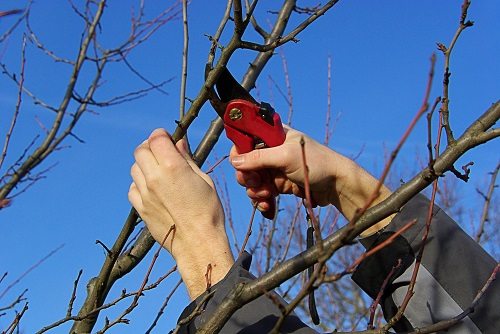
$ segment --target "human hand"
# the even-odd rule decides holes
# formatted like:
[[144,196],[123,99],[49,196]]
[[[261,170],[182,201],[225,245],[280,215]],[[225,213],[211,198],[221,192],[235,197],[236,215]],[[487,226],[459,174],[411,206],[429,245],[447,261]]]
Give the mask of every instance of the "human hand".
[[[237,181],[243,186],[247,188],[247,195],[256,203],[261,211],[266,211],[269,206],[269,199],[279,194],[292,194],[304,198],[304,192],[305,172],[300,141],[305,140],[306,160],[309,171],[309,183],[314,204],[323,206],[332,203],[332,196],[334,196],[334,187],[338,174],[337,169],[347,162],[346,159],[300,132],[285,126],[286,137],[285,142],[280,146],[255,150],[245,154],[238,154],[237,149],[233,147],[230,154],[231,163],[237,170],[236,175]],[[270,177],[260,171],[265,169],[269,171]]]
[[[234,146],[230,154],[231,163],[236,169],[236,176],[238,183],[245,187],[248,197],[258,205],[259,210],[264,211],[268,210],[270,201],[279,194],[293,194],[304,199],[305,171],[302,155],[301,139],[303,139],[308,171],[309,184],[313,205],[324,206],[330,204],[335,205],[348,221],[355,217],[359,209],[369,202],[378,187],[378,180],[350,159],[313,140],[299,131],[286,127],[286,138],[284,143],[280,146],[255,150],[245,154],[239,154]],[[377,204],[387,197],[391,193],[385,186],[381,186],[371,205]],[[365,234],[372,233],[386,225],[390,220],[390,218],[379,223]],[[262,177],[267,173],[261,173],[266,168],[268,177]]]
[[224,277],[234,261],[231,253],[224,226],[224,213],[213,183],[209,176],[199,169],[189,156],[186,140],[181,140],[175,146],[165,129],[157,129],[134,152],[135,162],[130,170],[133,180],[129,190],[129,200],[146,224],[153,237],[169,251],[177,262],[178,268],[192,298],[200,294],[206,289],[205,275],[209,263],[212,267],[212,284]]

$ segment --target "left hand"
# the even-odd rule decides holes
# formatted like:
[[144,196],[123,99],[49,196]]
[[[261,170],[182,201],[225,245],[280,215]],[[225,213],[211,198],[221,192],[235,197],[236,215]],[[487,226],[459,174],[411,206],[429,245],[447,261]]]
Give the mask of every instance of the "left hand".
[[[234,261],[232,256],[224,226],[224,213],[213,183],[209,176],[201,171],[189,156],[186,140],[181,140],[175,146],[167,131],[158,128],[134,152],[135,162],[131,168],[132,182],[129,192],[129,200],[145,222],[153,237],[171,253],[175,260],[192,298],[202,293],[206,289],[205,274],[209,263],[212,267],[212,284],[223,278]],[[167,234],[173,225],[175,227],[166,239]]]

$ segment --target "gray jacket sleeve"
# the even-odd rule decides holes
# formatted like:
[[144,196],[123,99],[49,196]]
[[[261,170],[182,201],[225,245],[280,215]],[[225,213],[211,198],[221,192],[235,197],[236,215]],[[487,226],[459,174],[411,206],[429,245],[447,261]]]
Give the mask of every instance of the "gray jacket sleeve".
[[[416,327],[421,327],[452,318],[471,306],[473,300],[495,269],[497,262],[472,239],[440,208],[435,207],[432,217],[432,222],[415,286],[415,293],[405,311],[404,316],[394,328],[398,331],[408,331]],[[415,225],[397,238],[390,245],[364,261],[357,269],[352,278],[362,289],[375,299],[381,290],[382,284],[398,261],[402,264],[389,279],[389,283],[383,292],[381,303],[385,319],[390,319],[396,312],[406,293],[415,264],[415,257],[422,245],[422,238],[429,206],[429,201],[422,194],[412,199],[383,231],[362,240],[362,244],[369,249],[382,242],[413,219],[417,221]],[[494,280],[471,314],[447,332],[452,334],[499,333],[500,327],[500,287],[499,280]]]
[[[282,313],[276,303],[278,301],[284,304],[286,302],[274,292],[272,300],[269,296],[263,295],[236,311],[219,333],[225,334],[246,333],[244,334],[256,333],[254,334],[268,333],[272,329]],[[253,280],[255,277],[248,271],[251,263],[251,254],[244,252],[237,260],[224,279],[213,286],[210,290],[214,292],[210,299],[204,302],[202,313],[187,324],[180,328],[179,333],[196,333],[196,330],[202,326],[226,296],[236,284]],[[280,330],[280,333],[312,334],[317,332],[308,327],[293,312],[285,320]],[[206,295],[206,292],[186,307],[179,318],[179,321],[187,317],[192,314],[198,304],[202,302]]]
[[[470,306],[477,293],[483,286],[496,266],[496,262],[449,217],[441,210],[436,207],[433,213],[433,221],[416,283],[415,294],[407,307],[403,318],[393,327],[397,331],[408,331],[454,317]],[[375,299],[381,289],[382,284],[395,264],[401,259],[401,264],[389,279],[380,302],[386,319],[392,318],[405,295],[415,263],[415,257],[420,247],[430,201],[420,195],[412,199],[383,231],[360,241],[369,249],[386,239],[409,221],[416,219],[417,223],[410,229],[398,237],[392,243],[361,263],[351,278],[369,295]],[[284,303],[276,294],[273,302],[268,296],[262,296],[238,310],[219,333],[267,333],[274,325],[281,313],[274,301],[279,300]],[[497,333],[500,326],[500,287],[499,280],[495,280],[491,285],[471,315],[447,332],[455,334]],[[203,306],[204,311],[190,322],[181,327],[179,333],[195,333],[197,328],[204,324],[235,284],[255,279],[249,272],[251,256],[245,252],[236,262],[223,280],[212,287],[213,295]],[[295,314],[290,314],[281,329],[282,333],[310,334],[316,332],[306,326]],[[182,313],[179,320],[187,318],[206,295],[202,295],[188,306]]]

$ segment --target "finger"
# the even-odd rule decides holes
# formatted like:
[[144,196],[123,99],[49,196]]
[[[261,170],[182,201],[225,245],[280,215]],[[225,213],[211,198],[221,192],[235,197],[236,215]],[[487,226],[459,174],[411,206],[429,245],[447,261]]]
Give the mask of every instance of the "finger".
[[134,152],[134,157],[137,164],[141,170],[144,175],[148,175],[153,172],[158,165],[157,161],[150,149],[148,141],[146,140],[137,147]]
[[274,198],[271,200],[265,202],[270,206],[265,210],[261,211],[263,217],[268,219],[272,220],[275,218],[276,212],[276,202]]
[[261,176],[258,172],[250,171],[242,172],[244,171],[236,171],[236,178],[238,183],[243,186],[248,188],[249,187],[260,187],[262,183]]
[[163,129],[157,129],[153,131],[148,139],[149,146],[152,153],[157,161],[159,165],[167,166],[171,166],[180,163],[184,163],[185,159],[174,144],[170,135]]
[[247,188],[246,191],[247,196],[252,199],[258,201],[270,198],[274,195],[273,194],[271,190],[267,188]]
[[142,199],[142,198],[138,189],[135,183],[134,182],[130,185],[129,189],[128,196],[129,201],[132,205],[138,212],[142,211],[143,206]]
[[[261,200],[259,201],[252,201],[252,203],[255,207],[255,204],[258,211],[259,210],[261,212],[267,212],[271,207],[269,200]],[[272,200],[274,200],[273,198]]]
[[278,190],[273,183],[263,183],[258,187],[247,187],[246,190],[247,195],[251,198],[256,200],[269,198],[277,196],[279,194]]
[[130,172],[133,180],[133,182],[137,187],[139,192],[143,194],[147,192],[147,187],[145,177],[138,164],[134,163],[131,168]]
[[242,154],[237,154],[230,157],[231,164],[237,169],[245,171],[252,170],[256,170],[270,168],[284,168],[286,165],[286,161],[288,161],[288,151],[284,149],[280,146],[276,147],[262,149],[254,150],[248,153]]

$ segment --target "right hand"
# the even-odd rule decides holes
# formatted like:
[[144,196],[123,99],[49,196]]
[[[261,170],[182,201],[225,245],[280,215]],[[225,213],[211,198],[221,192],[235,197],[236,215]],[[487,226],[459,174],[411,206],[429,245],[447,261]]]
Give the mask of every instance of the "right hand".
[[[303,137],[305,143],[306,161],[309,171],[309,182],[313,204],[323,206],[336,202],[336,184],[338,180],[338,171],[350,160],[322,145],[298,131],[285,126],[286,137],[285,141],[281,146],[256,150],[243,154],[239,154],[234,146],[230,153],[231,164],[237,169],[236,176],[238,182],[247,189],[247,194],[253,202],[257,204],[260,211],[267,211],[270,201],[279,194],[293,194],[305,199],[304,185],[305,171],[300,141]],[[268,169],[270,177],[264,177],[260,170]]]
[[[391,194],[390,190],[382,185],[379,189],[379,181],[353,161],[308,137],[302,133],[285,126],[286,137],[285,141],[281,146],[256,150],[243,154],[239,154],[234,146],[230,155],[232,165],[237,169],[236,176],[238,182],[246,188],[247,194],[261,212],[269,210],[271,201],[279,194],[293,194],[305,199],[305,169],[302,154],[301,140],[303,137],[309,180],[310,193],[313,206],[317,205],[324,206],[332,203],[342,214],[349,221],[355,218],[359,209],[365,207],[367,203],[371,201],[370,207],[379,203]],[[362,236],[367,236],[386,226],[393,217],[390,216],[363,232]],[[267,169],[267,173],[260,172]]]

